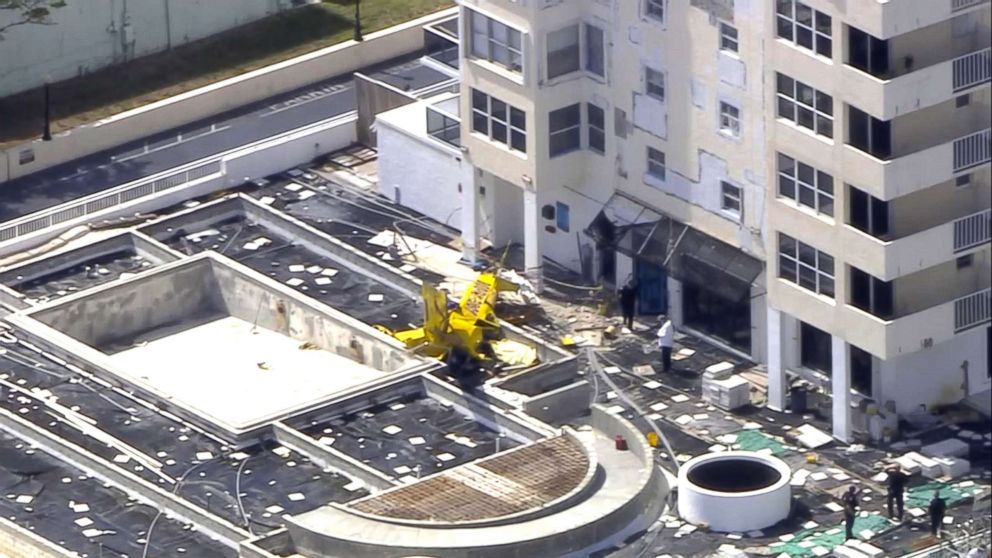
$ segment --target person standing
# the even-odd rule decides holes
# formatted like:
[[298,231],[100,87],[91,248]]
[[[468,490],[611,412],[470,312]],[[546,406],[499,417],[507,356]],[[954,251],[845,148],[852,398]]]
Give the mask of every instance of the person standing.
[[934,497],[930,502],[929,507],[931,534],[936,537],[940,538],[940,531],[946,510],[946,501],[940,497],[940,492],[939,489],[934,491]]
[[854,538],[853,528],[858,507],[857,488],[851,485],[848,490],[842,497],[843,511],[845,523],[845,541]]
[[633,330],[633,321],[635,312],[637,296],[637,285],[633,280],[629,280],[619,291],[619,300],[624,324],[628,329]]
[[890,519],[894,519],[894,507],[898,514],[898,519],[901,523],[904,513],[904,494],[906,483],[909,477],[904,473],[899,465],[893,465],[888,469],[887,486],[887,504],[888,514]]
[[674,342],[674,333],[672,324],[666,315],[662,314],[659,319],[660,327],[657,333],[657,342],[662,354],[662,366],[663,372],[669,372],[671,365],[671,355]]

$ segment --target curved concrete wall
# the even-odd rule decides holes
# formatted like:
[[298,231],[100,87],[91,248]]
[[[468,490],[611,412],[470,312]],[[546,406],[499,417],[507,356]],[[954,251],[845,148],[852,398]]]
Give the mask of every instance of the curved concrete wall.
[[[629,441],[631,453],[611,459],[600,459],[600,474],[605,477],[585,499],[543,517],[511,524],[476,528],[459,527],[443,529],[395,525],[356,514],[344,506],[333,504],[295,518],[287,518],[288,528],[297,552],[309,558],[348,556],[352,558],[403,558],[420,555],[444,558],[551,558],[595,550],[615,543],[631,532],[645,528],[660,512],[670,488],[662,472],[654,463],[652,450],[637,429],[624,419],[608,413],[600,406],[593,406],[593,420],[602,436],[596,451],[605,454],[616,434],[624,435]],[[636,462],[636,468],[623,467],[618,460],[626,460],[626,466]]]

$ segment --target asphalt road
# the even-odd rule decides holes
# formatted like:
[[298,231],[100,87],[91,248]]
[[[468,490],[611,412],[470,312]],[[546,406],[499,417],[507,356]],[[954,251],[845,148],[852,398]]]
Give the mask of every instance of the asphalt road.
[[[354,110],[356,102],[351,75],[337,77],[194,123],[4,183],[0,184],[0,223],[14,219],[156,173]],[[392,61],[361,72],[402,89],[415,90],[445,81],[449,77],[422,64],[418,56]]]

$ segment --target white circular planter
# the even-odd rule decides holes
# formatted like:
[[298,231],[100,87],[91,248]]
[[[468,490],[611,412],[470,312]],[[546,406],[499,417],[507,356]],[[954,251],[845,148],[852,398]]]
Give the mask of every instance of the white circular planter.
[[722,532],[741,532],[766,528],[786,518],[791,508],[791,472],[787,464],[778,458],[752,452],[733,451],[702,455],[692,459],[681,467],[678,476],[678,510],[681,517],[689,523],[708,526],[712,530]]

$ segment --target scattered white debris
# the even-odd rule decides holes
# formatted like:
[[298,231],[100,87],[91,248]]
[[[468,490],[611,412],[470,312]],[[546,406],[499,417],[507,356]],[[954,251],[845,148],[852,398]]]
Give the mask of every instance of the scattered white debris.
[[298,195],[299,200],[305,200],[316,195],[313,191],[309,190],[305,190],[301,192],[300,191],[299,197]]
[[455,455],[445,452],[437,455],[435,457],[439,460],[443,462],[446,462],[451,461],[455,459]]
[[92,528],[94,529],[86,529],[82,531],[82,535],[87,538],[93,538],[104,535],[105,531],[98,529]]
[[284,509],[284,508],[278,505],[272,505],[265,508],[266,512],[275,515],[273,514],[278,514],[285,510]]
[[305,495],[303,493],[297,492],[296,493],[292,493],[287,495],[287,498],[291,501],[296,502],[301,501],[305,499]]
[[213,458],[213,454],[209,451],[200,451],[195,454],[195,459],[202,461],[208,461]]
[[243,461],[243,460],[248,458],[250,456],[246,453],[242,452],[237,452],[230,454],[230,458],[237,461]]
[[368,301],[371,302],[382,302],[384,299],[384,295],[379,293],[372,293],[368,295]]
[[686,425],[691,422],[692,422],[693,418],[689,415],[681,415],[675,419],[675,423],[682,425]]
[[804,447],[815,449],[831,443],[833,439],[829,434],[827,434],[813,426],[808,424],[804,424],[795,429],[799,433],[798,440]]
[[653,380],[643,384],[643,387],[647,389],[652,389],[652,390],[660,388],[662,385],[661,383]]
[[305,266],[301,264],[293,264],[289,266],[288,265],[288,270],[293,273],[300,273],[304,271],[305,270]]
[[301,184],[293,183],[291,182],[285,186],[285,189],[290,191],[293,192],[297,192],[303,189],[304,188]]
[[668,408],[668,405],[662,402],[657,403],[653,404],[650,407],[651,410],[658,412],[662,411]]
[[332,283],[332,279],[331,279],[327,277],[319,277],[314,280],[315,284],[319,285],[320,286],[324,286]]
[[422,445],[426,443],[426,439],[420,436],[413,436],[415,437],[410,437],[408,440],[410,444],[415,445]]
[[324,445],[329,446],[333,445],[335,443],[336,439],[336,438],[328,436],[323,436],[318,439],[318,442]]
[[94,524],[93,520],[87,517],[82,517],[75,520],[74,523],[78,526],[84,528]]
[[606,409],[608,413],[613,414],[619,414],[623,413],[625,410],[624,406],[618,405],[614,405]]
[[396,467],[392,470],[398,475],[405,475],[411,472],[413,470],[409,467],[404,465],[402,466]]
[[362,489],[365,485],[363,481],[356,479],[349,483],[342,488],[351,492],[356,491]]
[[306,282],[302,279],[294,277],[286,281],[286,284],[290,286],[295,287],[299,286],[305,283]]
[[123,454],[117,454],[113,459],[114,463],[124,464],[128,463],[131,459],[129,455]]
[[265,205],[271,205],[275,200],[275,198],[270,196],[265,196],[257,200],[261,203]]
[[291,451],[287,448],[282,446],[277,447],[272,449],[271,452],[282,458],[286,458],[291,455]]
[[394,435],[402,431],[403,429],[396,425],[389,425],[381,429],[383,432],[389,435]]
[[833,512],[839,512],[843,510],[842,506],[834,502],[828,502],[823,506],[826,508],[830,511]]
[[671,397],[672,402],[681,403],[688,401],[689,401],[689,397],[683,394],[678,394]]

